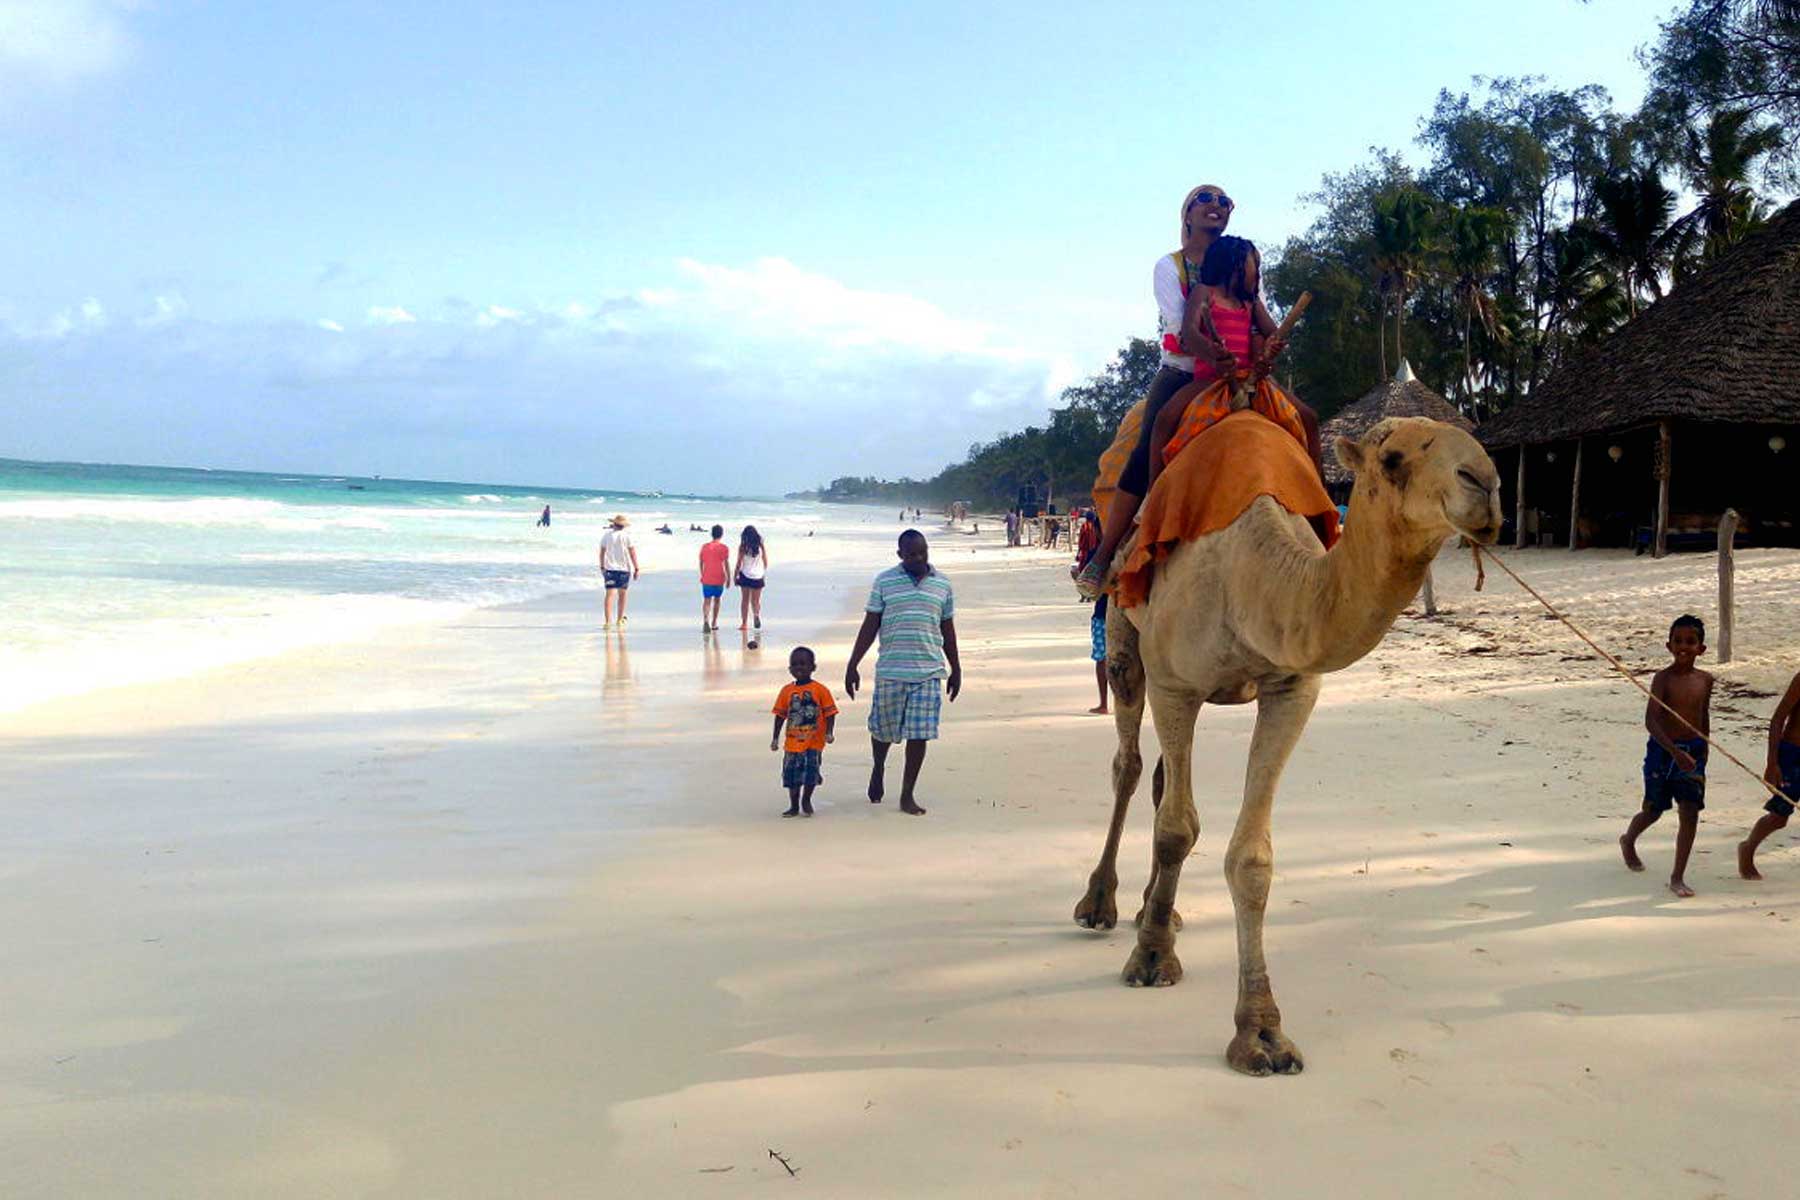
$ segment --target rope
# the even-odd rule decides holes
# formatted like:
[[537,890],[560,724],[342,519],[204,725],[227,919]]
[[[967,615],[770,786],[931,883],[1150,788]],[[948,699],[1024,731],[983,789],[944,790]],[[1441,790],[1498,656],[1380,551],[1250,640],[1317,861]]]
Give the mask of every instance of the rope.
[[[1761,790],[1770,791],[1789,803],[1800,807],[1800,803],[1780,789],[1767,783],[1763,775],[1757,773],[1690,723],[1668,704],[1643,685],[1620,660],[1599,645],[1526,582],[1497,554],[1490,547],[1485,554],[1552,615],[1604,659],[1635,687],[1704,742],[1753,779]],[[1481,567],[1483,548],[1476,544],[1474,551],[1478,574]]]

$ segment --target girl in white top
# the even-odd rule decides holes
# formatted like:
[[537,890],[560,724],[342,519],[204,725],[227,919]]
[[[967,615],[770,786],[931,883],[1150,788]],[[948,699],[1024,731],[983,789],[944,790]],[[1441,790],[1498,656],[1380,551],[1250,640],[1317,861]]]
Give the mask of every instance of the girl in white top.
[[741,533],[734,574],[741,596],[741,630],[750,628],[752,619],[757,630],[761,628],[761,602],[768,564],[767,548],[754,526],[746,525]]

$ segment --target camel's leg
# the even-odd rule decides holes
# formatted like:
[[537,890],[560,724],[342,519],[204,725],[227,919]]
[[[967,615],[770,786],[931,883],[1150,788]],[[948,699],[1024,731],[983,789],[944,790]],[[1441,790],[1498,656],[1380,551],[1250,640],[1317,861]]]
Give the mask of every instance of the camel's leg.
[[1108,652],[1106,666],[1113,697],[1117,745],[1111,772],[1114,796],[1113,811],[1100,861],[1091,875],[1086,890],[1074,911],[1075,922],[1089,929],[1110,929],[1116,925],[1116,858],[1130,801],[1141,775],[1140,735],[1145,702],[1145,675],[1138,649],[1138,632],[1118,610],[1109,606],[1106,635]]
[[[1134,918],[1134,925],[1141,928],[1157,880],[1157,863],[1153,844],[1153,850],[1149,874],[1143,895],[1143,905]],[[1160,757],[1153,771],[1152,790],[1153,813],[1160,810],[1165,791],[1166,775],[1164,761]],[[1184,926],[1179,911],[1175,911],[1171,913],[1171,926],[1178,931]]]
[[1284,1034],[1263,951],[1263,921],[1272,874],[1271,812],[1277,785],[1286,762],[1301,735],[1318,696],[1320,682],[1318,676],[1295,676],[1262,684],[1258,700],[1258,713],[1250,750],[1242,807],[1225,856],[1225,870],[1236,912],[1239,965],[1239,989],[1235,1014],[1236,1032],[1227,1049],[1228,1064],[1246,1074],[1297,1073],[1304,1067],[1300,1052]]
[[1167,788],[1155,820],[1154,843],[1156,878],[1147,902],[1136,945],[1121,975],[1130,986],[1167,986],[1179,981],[1183,970],[1174,950],[1174,903],[1182,867],[1198,836],[1198,822],[1192,794],[1191,770],[1193,731],[1203,700],[1195,693],[1151,685],[1151,708],[1163,754]]

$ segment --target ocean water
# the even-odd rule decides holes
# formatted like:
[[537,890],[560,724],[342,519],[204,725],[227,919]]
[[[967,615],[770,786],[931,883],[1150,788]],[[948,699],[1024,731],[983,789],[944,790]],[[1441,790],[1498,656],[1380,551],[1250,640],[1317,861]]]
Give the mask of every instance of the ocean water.
[[[448,619],[471,609],[596,587],[596,544],[613,512],[628,513],[648,584],[658,572],[691,570],[696,524],[723,523],[733,544],[742,524],[755,524],[769,539],[776,566],[822,555],[844,535],[870,536],[872,517],[862,510],[808,503],[406,480],[30,462],[0,459],[0,712],[103,687],[172,677],[311,644],[361,637],[388,624]],[[545,503],[553,510],[549,529],[534,525]],[[678,531],[672,538],[653,533],[664,522]]]

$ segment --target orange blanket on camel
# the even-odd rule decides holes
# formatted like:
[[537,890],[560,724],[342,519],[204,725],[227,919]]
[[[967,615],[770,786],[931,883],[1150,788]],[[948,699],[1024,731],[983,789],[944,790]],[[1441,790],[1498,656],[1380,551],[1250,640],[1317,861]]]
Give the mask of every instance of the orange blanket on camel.
[[1197,436],[1168,462],[1140,509],[1138,538],[1118,572],[1113,601],[1122,607],[1135,607],[1147,598],[1154,566],[1176,545],[1228,527],[1260,496],[1268,495],[1289,512],[1323,521],[1327,548],[1337,539],[1339,515],[1306,451],[1286,429],[1254,410],[1244,410],[1226,416]]

